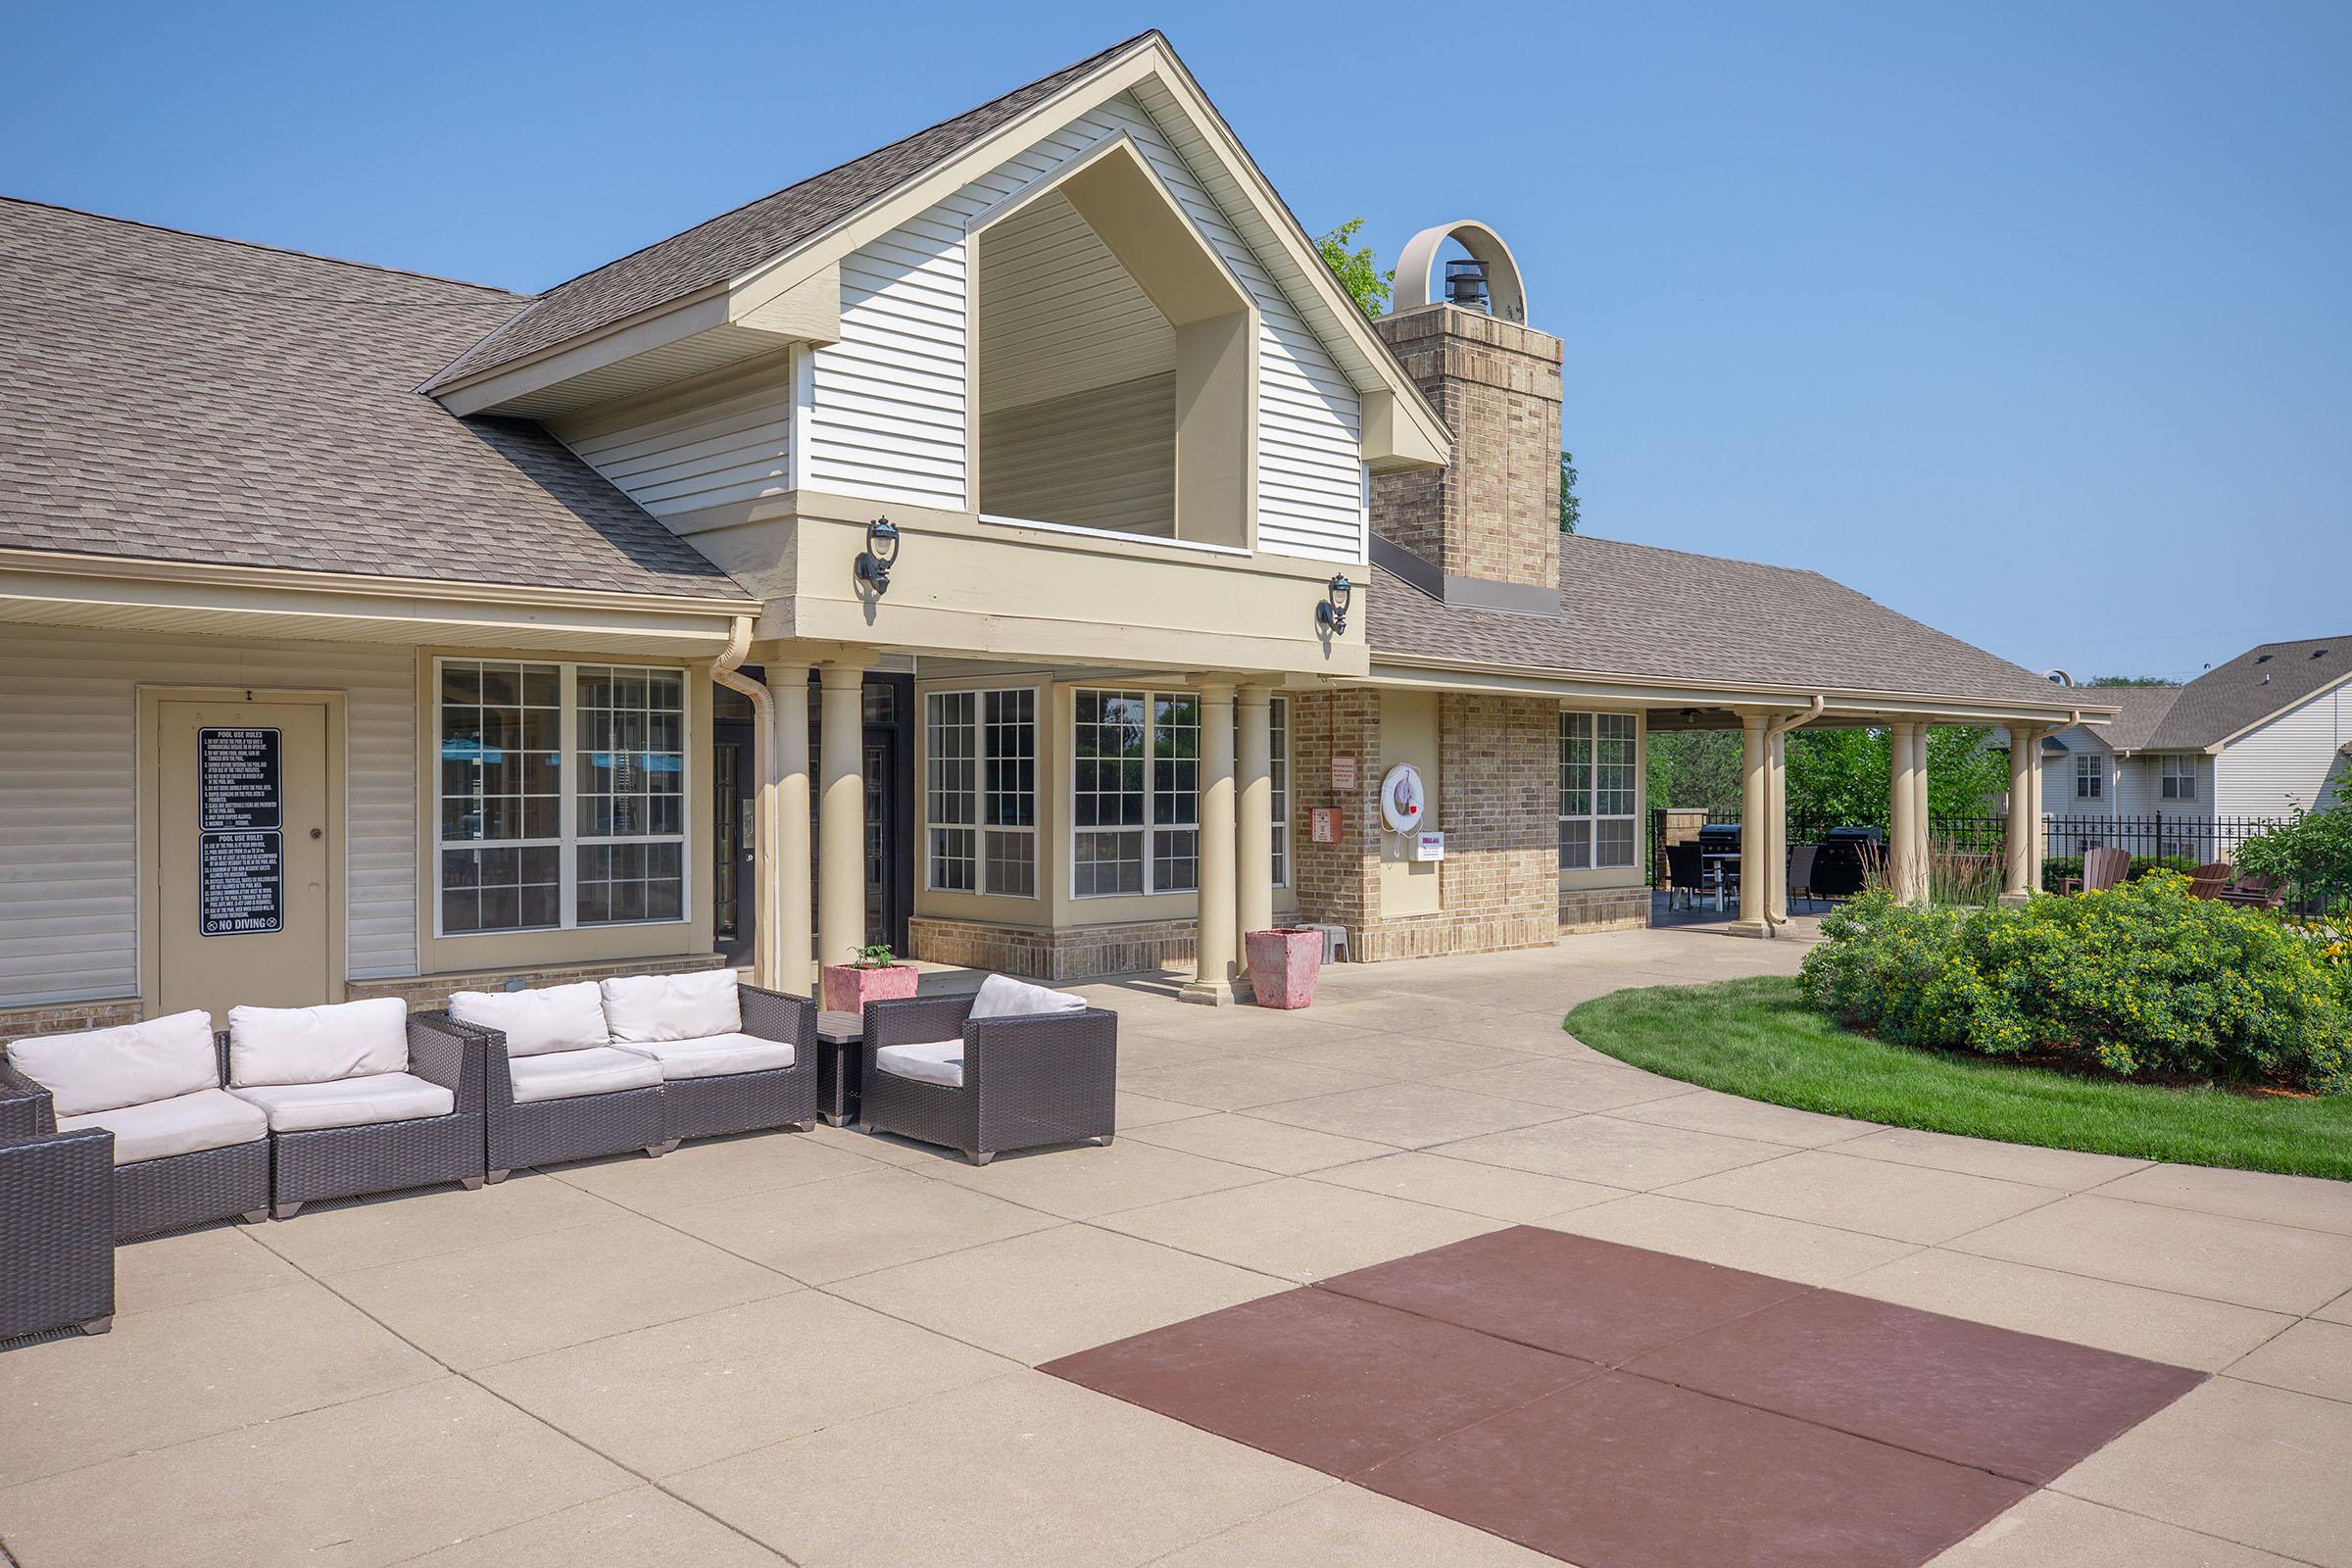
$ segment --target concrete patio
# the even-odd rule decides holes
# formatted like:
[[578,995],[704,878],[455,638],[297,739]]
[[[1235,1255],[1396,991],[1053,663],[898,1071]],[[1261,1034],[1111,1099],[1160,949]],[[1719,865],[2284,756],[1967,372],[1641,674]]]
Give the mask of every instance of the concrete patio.
[[1573,938],[1544,953],[1333,969],[1309,1012],[1189,1008],[1153,982],[1081,987],[1123,1014],[1121,1126],[1115,1146],[1003,1156],[988,1166],[849,1130],[752,1137],[530,1174],[479,1193],[438,1192],[308,1211],[289,1223],[212,1229],[122,1249],[116,1331],[0,1353],[0,1544],[19,1568],[258,1565],[825,1564],[1530,1565],[1554,1559],[1033,1370],[1039,1362],[1339,1273],[1520,1223],[1584,1233],[2220,1374],[1937,1559],[1943,1566],[2352,1564],[2352,1185],[2151,1164],[1872,1127],[1698,1091],[1610,1062],[1559,1031],[1567,1007],[1611,990],[1794,969],[1803,941],[1744,942],[1690,927]]

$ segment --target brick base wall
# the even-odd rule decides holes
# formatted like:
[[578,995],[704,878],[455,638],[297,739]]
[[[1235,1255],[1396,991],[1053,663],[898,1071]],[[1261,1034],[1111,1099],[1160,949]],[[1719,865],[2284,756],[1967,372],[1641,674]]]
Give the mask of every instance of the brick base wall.
[[1562,933],[1587,933],[1649,927],[1652,910],[1652,894],[1647,887],[1628,889],[1589,890],[1562,890],[1558,896],[1558,925]]
[[[347,1000],[400,997],[416,1011],[443,1006],[451,993],[462,990],[501,990],[516,978],[533,988],[630,974],[675,973],[719,967],[724,962],[715,953],[656,958],[636,958],[581,964],[549,965],[347,982]],[[140,999],[126,998],[0,1008],[0,1041],[111,1027],[139,1021],[145,1014]]]
[[909,921],[909,945],[916,959],[1054,981],[1194,966],[1196,951],[1196,923],[1191,919],[1130,922],[1110,925],[1043,929],[932,917],[917,917]]

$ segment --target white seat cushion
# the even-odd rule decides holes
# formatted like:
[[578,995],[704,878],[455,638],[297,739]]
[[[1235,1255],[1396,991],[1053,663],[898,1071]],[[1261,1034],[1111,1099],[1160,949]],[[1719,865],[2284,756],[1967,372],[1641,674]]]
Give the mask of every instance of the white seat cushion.
[[1024,983],[1000,974],[991,974],[985,979],[976,996],[969,1017],[973,1019],[1049,1014],[1081,1010],[1087,1005],[1084,999],[1048,988]]
[[735,1033],[741,1029],[737,972],[729,968],[677,974],[623,977],[601,981],[602,1002],[612,1044],[621,1045],[701,1039]]
[[258,1107],[218,1087],[144,1103],[57,1119],[61,1132],[101,1125],[115,1132],[114,1160],[120,1165],[245,1144],[266,1138],[270,1126],[266,1114]]
[[298,1008],[231,1007],[229,1014],[229,1082],[231,1087],[324,1083],[340,1079],[404,1072],[409,1064],[406,1003],[396,997]]
[[795,1062],[794,1046],[741,1033],[728,1033],[699,1039],[635,1043],[615,1048],[648,1056],[660,1063],[665,1080],[718,1076],[753,1071],[787,1068]]
[[449,1011],[454,1020],[503,1032],[510,1057],[601,1047],[610,1044],[600,989],[592,980],[572,984],[511,992],[460,992],[450,997]]
[[17,1041],[8,1048],[8,1056],[17,1069],[49,1091],[55,1114],[63,1117],[156,1102],[220,1087],[219,1069],[209,1013],[196,1009],[122,1026]]
[[521,1103],[659,1086],[662,1080],[662,1065],[649,1056],[610,1047],[548,1053],[510,1060],[513,1100]]
[[877,1069],[905,1078],[959,1089],[963,1083],[964,1041],[958,1040],[880,1048],[874,1055]]
[[229,1092],[263,1109],[272,1130],[283,1133],[379,1124],[451,1114],[456,1107],[452,1089],[404,1072],[341,1079],[319,1084],[245,1087]]

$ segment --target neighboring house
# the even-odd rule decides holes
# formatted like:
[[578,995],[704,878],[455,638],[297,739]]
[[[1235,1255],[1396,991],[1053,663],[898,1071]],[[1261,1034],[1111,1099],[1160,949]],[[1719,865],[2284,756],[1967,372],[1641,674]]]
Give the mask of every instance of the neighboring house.
[[[533,297],[19,202],[0,203],[0,1035],[237,1002],[293,1004],[737,961],[791,987],[871,939],[928,957],[1054,977],[1197,963],[1196,998],[1226,1001],[1240,973],[1239,931],[1302,918],[1347,926],[1355,957],[1375,959],[1547,944],[1562,930],[1645,922],[1641,752],[1652,725],[1745,725],[1759,835],[1778,803],[1775,723],[2064,723],[2082,699],[1815,575],[1557,533],[1561,340],[1531,327],[1515,264],[1492,230],[1459,223],[1417,239],[1391,317],[1368,322],[1163,38],[1152,32]],[[1431,295],[1444,239],[1488,267],[1493,315]],[[1383,779],[1405,763],[1423,778],[1429,842],[1384,825]]]
[[2319,809],[2352,795],[2352,635],[2260,645],[2180,687],[2082,688],[2120,710],[2110,723],[2066,728],[2042,742],[2043,797],[2053,854],[2073,854],[2100,844],[2137,845],[2152,838],[2158,853],[2197,859],[2224,858],[2245,822]]

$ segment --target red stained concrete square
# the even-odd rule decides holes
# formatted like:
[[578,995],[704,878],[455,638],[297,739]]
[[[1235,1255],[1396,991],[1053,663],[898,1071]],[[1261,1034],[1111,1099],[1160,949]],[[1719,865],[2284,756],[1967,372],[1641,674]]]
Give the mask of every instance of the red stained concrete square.
[[2081,1459],[2196,1387],[2204,1375],[2187,1369],[1824,1290],[1699,1333],[1630,1363],[1629,1371],[2031,1483],[2048,1483]]
[[1327,1279],[1317,1287],[1599,1364],[1616,1365],[1693,1334],[1806,1293],[1810,1287],[1704,1262],[1536,1227],[1513,1227]]
[[1363,1301],[1308,1288],[1266,1298],[1048,1363],[1041,1370],[1333,1475],[1348,1476],[1419,1445],[1598,1373],[1592,1365]]
[[1911,1568],[1979,1528],[2033,1490],[2021,1483],[1627,1374],[1605,1373],[1413,1450],[1353,1479],[1362,1486],[1588,1568]]

